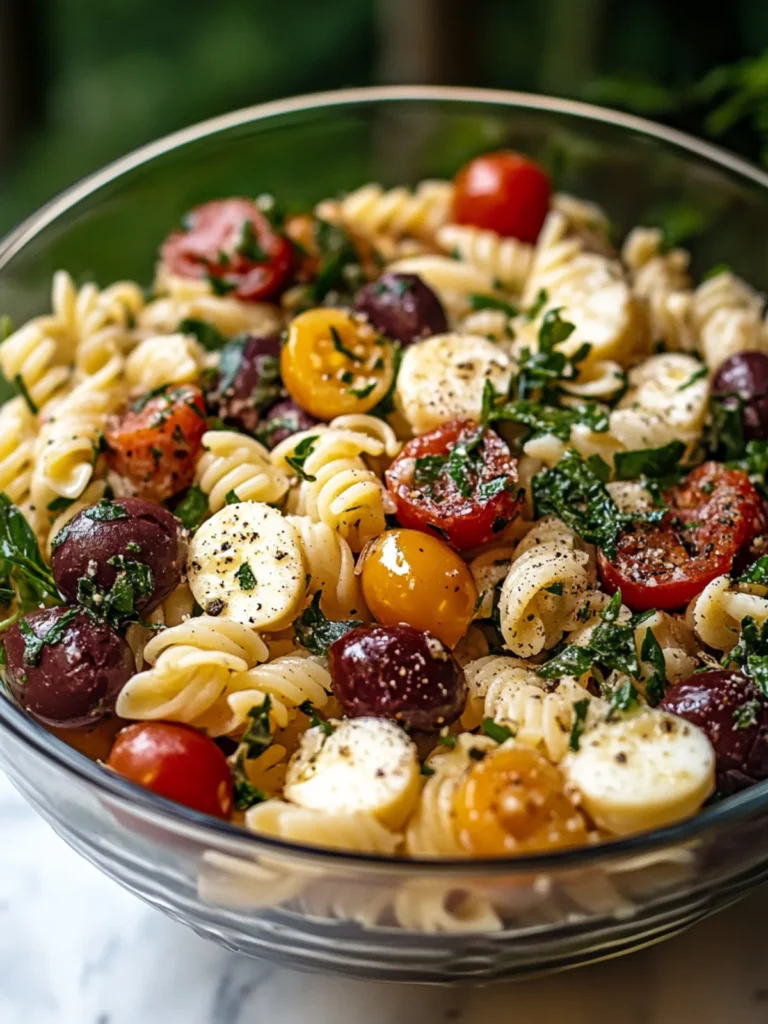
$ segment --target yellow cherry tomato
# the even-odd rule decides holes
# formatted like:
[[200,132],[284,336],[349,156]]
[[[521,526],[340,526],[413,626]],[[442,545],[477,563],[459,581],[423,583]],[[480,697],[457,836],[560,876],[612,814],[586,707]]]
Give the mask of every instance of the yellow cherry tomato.
[[381,534],[367,551],[362,570],[362,588],[367,605],[377,621],[383,625],[407,624],[415,628],[431,632],[451,648],[468,632],[478,594],[471,572],[457,553],[438,537],[417,530],[397,529]]
[[467,851],[476,856],[507,856],[582,845],[588,841],[588,823],[567,793],[563,774],[542,755],[531,748],[502,746],[471,765],[459,786],[454,799],[455,821],[460,841]]
[[394,351],[391,343],[377,334],[370,325],[342,310],[318,307],[302,313],[290,323],[288,337],[281,353],[281,374],[284,383],[294,401],[312,415],[322,420],[329,420],[340,415],[367,412],[379,403],[389,390],[394,375]]

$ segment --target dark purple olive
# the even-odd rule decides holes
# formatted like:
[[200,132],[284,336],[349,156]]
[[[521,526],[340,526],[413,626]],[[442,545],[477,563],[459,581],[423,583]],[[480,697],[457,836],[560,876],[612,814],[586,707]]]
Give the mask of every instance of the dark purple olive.
[[463,711],[467,693],[464,673],[447,647],[437,637],[405,625],[391,626],[357,627],[333,643],[329,650],[334,693],[349,717],[370,716],[395,720],[405,726],[420,731],[435,731],[455,721]]
[[78,608],[59,607],[31,613],[10,627],[4,638],[7,682],[12,695],[33,717],[48,725],[77,728],[93,725],[113,711],[118,693],[135,671],[134,657],[126,641],[106,623],[93,618]]
[[387,337],[401,342],[406,345],[429,336],[447,331],[448,327],[445,313],[440,301],[433,291],[415,274],[385,273],[377,280],[364,286],[357,294],[355,304],[357,311],[365,314],[375,329]]
[[141,563],[149,567],[151,574],[147,588],[139,587],[135,593],[135,609],[144,612],[150,611],[175,589],[181,580],[187,552],[186,532],[181,522],[164,507],[141,498],[131,497],[108,501],[104,500],[79,512],[54,539],[52,562],[54,578],[61,594],[72,603],[78,599],[78,581],[85,577],[104,592],[110,591],[119,573],[125,570],[128,561]]
[[750,679],[738,672],[716,669],[696,674],[672,687],[661,702],[660,707],[693,723],[706,733],[715,750],[718,790],[723,793],[732,793],[768,776],[768,705]]
[[280,378],[280,341],[278,336],[244,336],[229,343],[220,353],[218,371],[206,390],[206,404],[210,414],[246,433],[253,434],[263,413],[278,401],[283,393]]
[[288,437],[300,431],[309,429],[317,425],[318,421],[299,406],[291,398],[279,402],[270,409],[262,419],[253,435],[268,448],[272,448]]
[[720,366],[713,380],[712,390],[714,395],[721,396],[726,407],[735,407],[741,398],[744,435],[747,440],[768,440],[768,354],[755,351],[747,351],[733,354]]

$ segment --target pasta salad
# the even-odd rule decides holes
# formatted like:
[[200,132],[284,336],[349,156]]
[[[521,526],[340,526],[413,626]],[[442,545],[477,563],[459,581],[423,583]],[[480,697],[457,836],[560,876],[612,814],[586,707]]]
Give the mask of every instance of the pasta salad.
[[141,787],[257,833],[337,849],[413,857],[506,857],[579,846],[669,825],[768,775],[768,333],[761,295],[723,266],[694,283],[686,250],[668,247],[660,229],[637,226],[617,249],[608,215],[596,204],[554,191],[542,166],[504,150],[471,160],[454,178],[386,189],[374,182],[301,213],[286,214],[273,196],[222,198],[194,207],[162,243],[151,290],[129,281],[78,287],[64,270],[53,277],[52,311],[4,333],[0,369],[18,393],[0,409],[0,592],[6,695],[62,739]]

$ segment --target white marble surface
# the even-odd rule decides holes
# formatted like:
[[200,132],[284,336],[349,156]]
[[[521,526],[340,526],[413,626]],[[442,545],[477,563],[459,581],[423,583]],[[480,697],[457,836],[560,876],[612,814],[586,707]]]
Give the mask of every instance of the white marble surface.
[[765,1024],[768,1020],[768,890],[668,943],[619,960],[550,977],[481,989],[446,989],[365,983],[295,973],[223,951],[141,903],[77,856],[29,808],[0,773],[0,1024],[266,1024],[405,1024],[514,1022],[518,1024],[593,1024],[602,1020],[615,1024]]

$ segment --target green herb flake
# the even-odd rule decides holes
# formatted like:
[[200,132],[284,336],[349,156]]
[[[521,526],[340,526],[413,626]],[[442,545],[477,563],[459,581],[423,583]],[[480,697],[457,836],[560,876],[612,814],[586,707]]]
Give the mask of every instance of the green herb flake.
[[254,224],[252,220],[246,218],[241,227],[239,238],[235,247],[235,252],[246,260],[255,263],[265,262],[269,260],[269,255],[262,247],[259,243]]
[[472,294],[469,297],[470,309],[473,311],[494,310],[503,312],[507,317],[512,318],[517,316],[519,312],[516,306],[502,299],[492,295]]
[[212,323],[200,319],[190,318],[185,318],[177,326],[178,332],[195,338],[206,351],[219,351],[225,347],[227,340]]
[[267,794],[253,785],[247,778],[237,777],[233,781],[233,790],[234,806],[235,810],[243,812],[256,805],[264,802],[269,799]]
[[286,457],[286,462],[294,471],[300,480],[307,482],[315,482],[316,477],[305,472],[304,468],[304,464],[314,450],[315,444],[319,438],[317,434],[303,438],[297,445],[292,455]]
[[375,390],[378,382],[374,380],[367,385],[358,389],[351,387],[348,388],[348,392],[360,400],[364,400],[366,398]]
[[123,506],[112,502],[103,497],[97,504],[85,509],[82,514],[86,518],[96,522],[106,522],[120,520],[129,518],[129,514]]
[[526,312],[526,318],[532,322],[537,318],[547,303],[548,301],[548,292],[544,289],[540,289],[533,303]]
[[688,379],[677,387],[678,392],[685,390],[698,381],[708,376],[708,369],[706,365],[702,364],[698,369],[694,371]]
[[425,762],[422,762],[420,768],[420,775],[427,777],[431,777],[435,775],[435,769],[429,765]]
[[734,728],[737,730],[742,730],[758,724],[758,714],[761,707],[760,702],[756,699],[750,699],[738,707],[734,708],[733,712]]
[[244,561],[234,574],[237,579],[242,590],[249,591],[255,589],[257,582],[253,571],[248,563]]
[[685,444],[677,439],[661,447],[614,453],[614,466],[616,480],[634,480],[644,476],[650,479],[675,481],[683,471],[680,463],[685,453]]
[[40,664],[44,646],[55,646],[63,640],[67,629],[80,612],[80,608],[74,607],[64,612],[43,634],[37,634],[26,619],[21,618],[18,624],[19,630],[24,640],[24,649],[23,662],[28,668]]
[[239,503],[241,499],[239,497],[234,489],[230,489],[225,496],[225,504],[229,505],[232,504]]
[[310,700],[306,700],[299,705],[299,710],[309,718],[311,728],[319,728],[326,737],[332,735],[335,730],[335,728],[328,720],[321,716]]
[[558,582],[544,588],[546,592],[555,596],[562,596],[564,591],[564,585],[562,582]]
[[23,399],[32,415],[37,415],[39,411],[29,392],[21,374],[14,375],[13,382],[14,386]]
[[457,741],[456,736],[445,733],[441,733],[438,737],[438,744],[447,748],[452,749],[456,747]]
[[574,720],[569,739],[569,749],[574,752],[579,750],[581,736],[582,736],[590,702],[589,697],[573,702]]
[[297,643],[314,654],[321,656],[327,656],[329,647],[348,632],[363,624],[358,620],[350,620],[338,621],[327,619],[320,607],[321,593],[317,592],[314,596],[311,603],[294,622],[294,633]]
[[344,345],[339,332],[333,324],[330,328],[330,332],[333,343],[334,349],[338,352],[342,354],[348,359],[356,363],[364,362],[363,357],[359,356]]
[[741,584],[755,584],[768,587],[768,555],[764,555],[747,568],[745,572],[738,578],[737,582]]
[[75,499],[66,498],[61,496],[58,496],[48,503],[46,507],[47,510],[53,512],[57,512],[65,510],[71,506],[74,503]]
[[493,718],[487,717],[482,720],[481,727],[483,734],[489,737],[499,744],[503,743],[509,739],[515,737],[515,731],[508,726],[498,723]]
[[245,757],[249,759],[258,758],[272,743],[272,735],[270,714],[272,706],[272,697],[267,693],[262,704],[251,707],[247,714],[249,719],[248,725],[240,739],[240,744]]
[[208,513],[209,507],[207,495],[196,485],[192,485],[175,504],[172,510],[176,516],[182,523],[185,528],[192,531],[198,528]]

